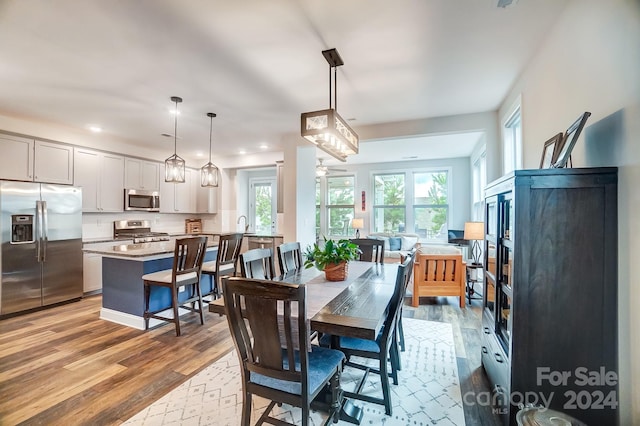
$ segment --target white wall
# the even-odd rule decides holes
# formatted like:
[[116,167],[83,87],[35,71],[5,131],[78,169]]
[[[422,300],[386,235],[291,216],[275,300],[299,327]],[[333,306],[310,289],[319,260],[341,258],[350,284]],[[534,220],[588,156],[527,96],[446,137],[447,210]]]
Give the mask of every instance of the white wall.
[[522,95],[524,158],[524,168],[538,168],[544,141],[566,128],[585,111],[593,113],[573,153],[573,167],[608,166],[619,166],[618,215],[619,243],[618,299],[619,311],[619,360],[621,425],[640,424],[640,291],[640,263],[635,260],[634,255],[640,253],[640,213],[640,134],[640,3],[636,0],[572,0],[500,108],[500,119],[516,97]]

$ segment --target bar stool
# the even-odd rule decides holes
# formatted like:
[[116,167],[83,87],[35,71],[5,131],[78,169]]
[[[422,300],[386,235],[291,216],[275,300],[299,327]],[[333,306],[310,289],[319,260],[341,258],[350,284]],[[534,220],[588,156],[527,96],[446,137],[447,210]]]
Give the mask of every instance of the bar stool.
[[242,233],[221,234],[218,243],[218,250],[216,260],[212,261],[204,262],[202,268],[202,273],[208,275],[211,281],[211,291],[207,293],[203,294],[203,296],[213,295],[214,299],[220,296],[221,282],[221,276],[226,275],[236,276],[236,266],[242,243],[243,237]]
[[[145,304],[145,310],[143,315],[145,322],[145,330],[149,328],[149,319],[153,318],[175,323],[177,337],[181,335],[180,329],[179,306],[190,311],[199,313],[201,325],[204,325],[203,304],[200,286],[201,269],[207,245],[207,237],[196,237],[192,238],[177,239],[175,247],[173,265],[172,269],[163,270],[143,275]],[[173,318],[157,315],[168,308],[164,307],[150,312],[150,298],[152,286],[170,288],[173,313]],[[188,294],[186,299],[180,301],[180,295],[178,289],[183,286]],[[195,302],[199,303],[199,308],[195,309]]]

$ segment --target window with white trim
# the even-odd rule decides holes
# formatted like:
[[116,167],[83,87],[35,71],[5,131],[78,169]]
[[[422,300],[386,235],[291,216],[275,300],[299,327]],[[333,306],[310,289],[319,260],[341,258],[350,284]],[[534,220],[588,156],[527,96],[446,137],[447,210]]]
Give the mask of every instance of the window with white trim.
[[503,172],[506,174],[522,167],[522,130],[521,109],[519,104],[518,104],[505,122],[503,128]]
[[472,167],[472,177],[473,199],[473,206],[472,219],[475,221],[483,221],[484,213],[483,202],[484,204],[484,189],[486,186],[486,151],[484,151],[474,160]]
[[355,176],[332,176],[326,178],[326,195],[325,200],[326,222],[325,227],[321,225],[321,229],[328,238],[333,237],[352,237],[355,231],[351,227],[351,221],[354,217],[355,211]]
[[414,169],[400,172],[394,172],[376,173],[372,175],[374,193],[371,232],[396,233],[400,232],[415,233],[421,236],[421,240],[446,240],[447,236],[449,212],[449,181],[450,173],[449,169],[419,170]]

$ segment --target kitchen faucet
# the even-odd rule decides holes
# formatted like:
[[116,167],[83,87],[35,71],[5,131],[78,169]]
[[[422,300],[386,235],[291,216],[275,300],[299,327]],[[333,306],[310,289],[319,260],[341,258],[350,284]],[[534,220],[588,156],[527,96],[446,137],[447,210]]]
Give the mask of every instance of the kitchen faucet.
[[247,217],[245,215],[241,215],[238,217],[237,224],[240,224],[241,219],[244,218],[245,225],[244,230],[244,232],[247,232],[249,229],[249,224],[247,222]]

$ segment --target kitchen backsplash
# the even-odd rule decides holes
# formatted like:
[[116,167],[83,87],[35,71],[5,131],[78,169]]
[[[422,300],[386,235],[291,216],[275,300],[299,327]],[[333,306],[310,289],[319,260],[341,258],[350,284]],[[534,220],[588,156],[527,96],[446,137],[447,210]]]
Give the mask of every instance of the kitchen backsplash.
[[216,215],[178,214],[170,214],[139,212],[125,213],[83,213],[82,217],[83,221],[82,231],[84,240],[96,238],[107,238],[113,236],[113,223],[117,220],[149,220],[151,223],[151,230],[154,232],[166,232],[172,234],[182,233],[185,232],[185,219],[201,218],[203,225],[203,231],[213,232],[218,230],[217,220]]

